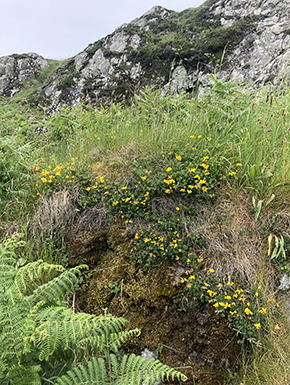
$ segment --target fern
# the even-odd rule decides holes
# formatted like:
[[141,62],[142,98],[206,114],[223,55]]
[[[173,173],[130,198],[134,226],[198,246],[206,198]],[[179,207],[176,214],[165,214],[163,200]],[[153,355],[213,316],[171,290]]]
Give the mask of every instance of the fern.
[[[92,358],[88,363],[87,367],[80,365],[57,380],[56,385],[81,385],[85,384],[98,385],[104,385],[108,384],[115,385],[140,385],[143,380],[146,385],[153,384],[161,378],[163,380],[177,379],[180,381],[185,381],[187,380],[186,376],[162,363],[157,360],[144,358],[133,354],[129,356],[125,355],[122,359],[120,364],[118,357],[113,354],[109,354],[109,363],[103,358]],[[109,367],[109,376],[106,375],[106,368]]]
[[[84,265],[66,270],[61,266],[48,264],[41,260],[27,264],[24,258],[17,258],[14,249],[21,244],[19,235],[11,240],[0,244],[0,378],[12,385],[40,385],[44,379],[53,384],[91,384],[138,385],[144,380],[146,384],[150,384],[160,378],[177,378],[184,381],[185,376],[158,361],[151,360],[133,355],[123,357],[119,364],[118,349],[125,340],[140,333],[139,329],[127,330],[128,321],[122,318],[117,318],[107,314],[98,316],[82,313],[75,314],[72,310],[68,308],[65,299],[65,293],[73,291],[79,275],[87,267]],[[60,374],[65,374],[59,379]]]

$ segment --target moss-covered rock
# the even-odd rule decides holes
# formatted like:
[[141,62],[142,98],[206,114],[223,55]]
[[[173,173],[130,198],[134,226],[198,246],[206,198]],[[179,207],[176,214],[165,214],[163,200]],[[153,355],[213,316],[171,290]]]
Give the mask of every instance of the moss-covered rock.
[[227,322],[215,314],[212,307],[194,301],[181,283],[181,277],[186,269],[180,264],[165,262],[145,268],[129,257],[133,246],[131,231],[122,221],[109,224],[104,230],[82,230],[75,237],[70,250],[70,264],[88,263],[90,267],[90,273],[80,292],[78,304],[81,310],[96,314],[109,312],[116,316],[122,316],[128,319],[132,328],[137,327],[141,329],[141,337],[132,339],[125,346],[126,351],[139,353],[146,348],[156,353],[161,361],[174,367],[185,367],[184,372],[189,378],[188,384],[193,383],[193,378],[200,384],[222,384],[224,380],[223,366],[228,364],[232,367],[239,362],[240,347],[234,334],[228,327]]

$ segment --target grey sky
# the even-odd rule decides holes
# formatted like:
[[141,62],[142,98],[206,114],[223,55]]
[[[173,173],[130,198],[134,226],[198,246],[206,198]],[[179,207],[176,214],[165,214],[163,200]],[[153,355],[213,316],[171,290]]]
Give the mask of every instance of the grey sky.
[[15,53],[22,53],[35,52],[47,58],[56,59],[62,59],[74,56],[85,48],[88,44],[96,41],[112,32],[121,24],[129,22],[135,18],[140,16],[155,5],[159,5],[179,12],[187,8],[197,7],[206,0],[148,0],[144,1],[132,0],[18,0],[0,0],[0,57]]

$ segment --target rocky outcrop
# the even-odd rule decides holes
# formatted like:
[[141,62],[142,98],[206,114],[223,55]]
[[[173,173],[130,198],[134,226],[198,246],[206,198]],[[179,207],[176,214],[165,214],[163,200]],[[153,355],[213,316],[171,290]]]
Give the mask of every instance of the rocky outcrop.
[[[211,83],[209,74],[213,72],[222,78],[236,82],[249,82],[255,86],[262,86],[270,82],[279,84],[289,75],[290,41],[290,0],[281,1],[275,0],[209,0],[197,9],[190,8],[178,14],[157,5],[140,17],[127,24],[123,24],[108,36],[90,45],[55,71],[43,87],[39,95],[50,107],[47,111],[56,112],[61,104],[73,107],[79,103],[106,104],[116,102],[122,102],[146,86],[162,88],[162,95],[196,91],[203,92]],[[46,60],[34,54],[0,58],[0,93],[11,97],[19,90],[18,83],[37,74],[38,69],[48,65]]]
[[49,67],[49,62],[41,56],[34,53],[27,53],[29,54],[5,56],[0,58],[0,95],[8,96],[12,97],[15,93],[19,92],[22,86],[21,83],[32,79],[39,75],[40,70],[44,68]]

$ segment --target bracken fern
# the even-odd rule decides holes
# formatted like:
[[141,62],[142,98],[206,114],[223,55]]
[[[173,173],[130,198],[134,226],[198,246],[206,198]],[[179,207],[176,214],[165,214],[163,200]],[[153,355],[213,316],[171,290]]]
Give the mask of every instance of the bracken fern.
[[[24,258],[18,258],[13,250],[23,244],[20,240],[20,234],[0,245],[0,380],[1,384],[22,385],[31,384],[40,385],[43,380],[60,385],[67,384],[131,384],[137,385],[144,381],[148,385],[160,378],[178,378],[185,381],[185,376],[155,360],[149,360],[133,355],[122,357],[121,361],[117,350],[125,340],[140,333],[139,329],[129,330],[125,329],[128,323],[124,318],[116,318],[107,314],[98,316],[82,313],[74,313],[64,299],[66,293],[72,292],[81,272],[87,267],[84,265],[66,270],[62,266],[49,264],[39,260],[35,262],[27,263]],[[60,379],[60,374],[64,374]]]

